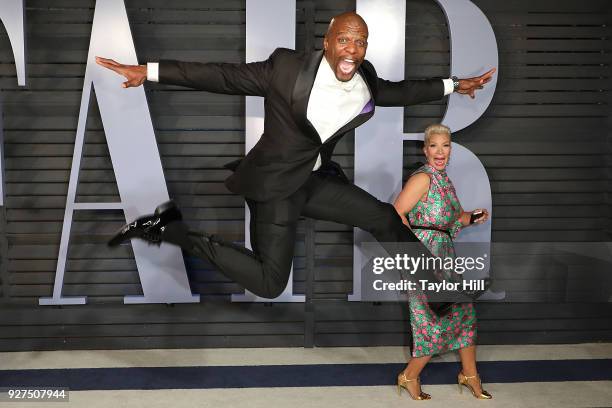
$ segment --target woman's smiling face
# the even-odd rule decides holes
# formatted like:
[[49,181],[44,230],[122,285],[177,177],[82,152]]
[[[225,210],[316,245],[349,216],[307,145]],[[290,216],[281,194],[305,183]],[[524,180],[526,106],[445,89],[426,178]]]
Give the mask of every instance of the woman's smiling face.
[[451,149],[451,144],[450,135],[437,133],[431,135],[423,148],[428,164],[440,171],[445,169],[450,157]]

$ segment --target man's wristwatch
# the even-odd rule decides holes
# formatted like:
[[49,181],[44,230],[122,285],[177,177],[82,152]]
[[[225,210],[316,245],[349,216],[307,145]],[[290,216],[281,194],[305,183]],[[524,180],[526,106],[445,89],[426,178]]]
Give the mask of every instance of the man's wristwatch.
[[458,91],[460,84],[459,80],[456,76],[452,76],[451,78],[453,82],[453,90],[454,92]]

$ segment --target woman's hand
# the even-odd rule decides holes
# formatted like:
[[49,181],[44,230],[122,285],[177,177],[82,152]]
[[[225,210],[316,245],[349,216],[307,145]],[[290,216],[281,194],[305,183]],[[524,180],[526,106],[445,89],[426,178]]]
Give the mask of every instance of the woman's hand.
[[489,214],[487,210],[485,209],[474,209],[471,214],[477,213],[481,213],[481,215],[476,218],[473,224],[481,224],[485,222],[489,219]]

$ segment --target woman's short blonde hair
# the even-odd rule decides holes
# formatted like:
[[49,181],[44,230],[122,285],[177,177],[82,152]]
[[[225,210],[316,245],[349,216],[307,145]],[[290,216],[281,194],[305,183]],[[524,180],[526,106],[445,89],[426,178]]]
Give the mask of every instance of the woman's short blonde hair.
[[432,124],[427,127],[424,132],[424,143],[426,146],[429,142],[432,135],[437,134],[443,134],[448,135],[450,141],[451,137],[451,133],[450,128],[444,125],[440,124]]

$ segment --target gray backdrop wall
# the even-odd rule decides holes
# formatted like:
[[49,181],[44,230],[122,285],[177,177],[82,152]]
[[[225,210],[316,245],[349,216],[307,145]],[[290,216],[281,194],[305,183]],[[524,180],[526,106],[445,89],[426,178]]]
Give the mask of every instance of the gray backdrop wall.
[[[0,210],[0,350],[107,348],[387,345],[404,344],[409,340],[407,310],[402,305],[346,302],[352,290],[352,228],[328,222],[302,221],[296,251],[294,291],[306,294],[307,304],[230,304],[229,295],[243,290],[201,260],[186,258],[193,293],[203,294],[200,304],[154,305],[122,305],[124,295],[142,294],[130,247],[109,250],[104,242],[124,221],[121,213],[109,211],[77,211],[63,294],[89,296],[86,306],[39,307],[37,298],[50,295],[52,290],[95,0],[26,0],[28,87],[18,88],[8,36],[0,29],[0,88],[3,94],[6,168],[6,206]],[[569,241],[609,241],[612,230],[612,121],[611,117],[612,7],[608,0],[473,0],[491,20],[500,51],[499,82],[494,102],[480,121],[455,135],[455,139],[475,152],[483,162],[491,179],[494,206],[493,241],[506,242]],[[146,88],[170,194],[183,209],[189,225],[239,241],[243,241],[243,199],[228,192],[222,183],[228,172],[221,165],[244,154],[244,98],[147,83]],[[125,0],[140,62],[163,58],[236,62],[244,60],[245,0]],[[557,298],[538,303],[478,304],[480,343],[544,343],[612,340],[612,304],[566,303]],[[406,50],[406,77],[449,76],[449,41],[443,13],[432,0],[407,1]],[[96,103],[90,109],[79,193],[79,201],[117,201],[118,195]],[[355,7],[352,0],[297,1],[297,50],[319,50],[330,17]],[[538,284],[545,284],[547,266],[526,255],[496,274],[501,281],[534,280],[533,292],[517,294],[517,299],[538,300]],[[445,100],[405,109],[405,131],[417,132],[443,116]],[[352,177],[353,139],[347,136],[336,148],[336,158]],[[406,168],[418,161],[415,146],[406,145]]]

